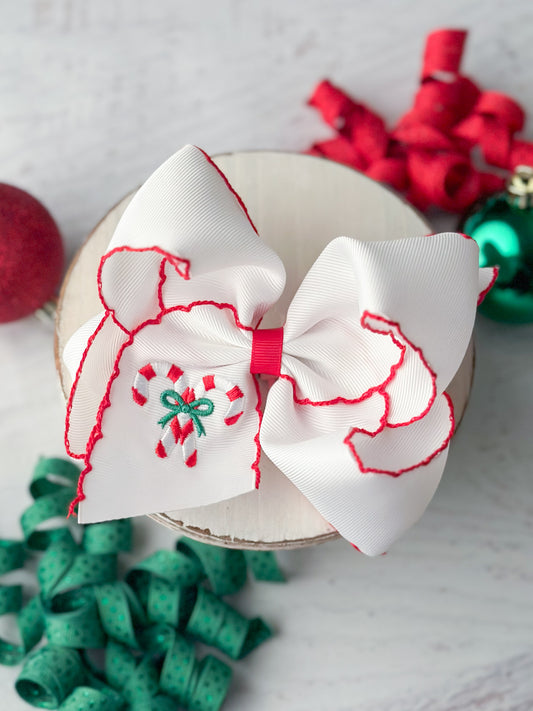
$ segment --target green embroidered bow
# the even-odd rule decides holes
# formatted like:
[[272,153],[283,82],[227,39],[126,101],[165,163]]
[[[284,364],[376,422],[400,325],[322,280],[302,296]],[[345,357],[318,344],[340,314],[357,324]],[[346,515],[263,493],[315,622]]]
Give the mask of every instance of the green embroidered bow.
[[206,434],[204,426],[199,418],[212,414],[214,410],[214,403],[207,398],[200,398],[187,403],[180,394],[173,390],[166,390],[161,393],[160,401],[170,412],[163,416],[158,422],[163,428],[175,417],[182,413],[187,414],[192,420],[199,437]]

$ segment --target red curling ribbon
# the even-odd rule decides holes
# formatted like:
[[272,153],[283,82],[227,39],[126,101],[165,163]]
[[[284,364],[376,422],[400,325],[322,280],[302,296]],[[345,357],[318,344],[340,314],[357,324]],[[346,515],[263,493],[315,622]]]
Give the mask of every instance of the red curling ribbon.
[[366,173],[369,177],[377,181],[386,183],[399,192],[405,192],[408,185],[407,166],[404,158],[387,157],[373,163],[367,170]]
[[520,165],[526,165],[533,166],[533,143],[524,141],[517,140],[512,143],[510,158],[510,166],[511,170]]
[[475,107],[475,112],[482,115],[492,117],[505,126],[513,133],[523,130],[525,119],[525,114],[521,106],[511,98],[501,93],[492,91],[487,91],[482,93]]
[[315,144],[307,151],[308,154],[326,158],[344,164],[361,171],[365,172],[368,167],[368,165],[361,153],[344,137],[338,135],[338,137]]
[[473,152],[478,149],[487,165],[510,171],[520,164],[533,165],[533,143],[516,139],[515,134],[523,129],[525,117],[522,107],[507,95],[493,91],[481,91],[473,81],[459,72],[467,35],[466,30],[442,29],[429,34],[426,40],[421,73],[421,84],[414,98],[413,105],[399,120],[393,129],[388,131],[381,117],[364,104],[357,101],[326,79],[318,84],[309,101],[336,133],[334,138],[314,144],[307,152],[345,164],[404,193],[420,210],[435,206],[451,212],[463,212],[477,200],[503,188],[504,180],[500,174],[478,169],[472,162]]
[[411,182],[408,198],[416,206],[423,210],[432,205],[437,205],[447,211],[463,211],[477,199],[481,191],[481,179],[478,172],[470,165],[469,160],[459,153],[455,154],[449,152],[436,154],[426,151],[410,151],[408,158],[408,172]]
[[423,65],[421,75],[422,81],[440,72],[458,73],[467,36],[467,30],[456,30],[439,29],[431,33],[427,36],[423,59]]

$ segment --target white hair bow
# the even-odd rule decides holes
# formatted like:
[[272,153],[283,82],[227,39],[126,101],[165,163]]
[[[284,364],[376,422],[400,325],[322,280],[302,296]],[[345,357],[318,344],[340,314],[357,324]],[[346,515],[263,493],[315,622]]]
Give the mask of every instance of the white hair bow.
[[[454,427],[453,406],[445,391],[461,363],[470,339],[478,300],[495,279],[493,269],[478,269],[478,246],[465,236],[453,233],[372,243],[344,236],[333,240],[316,261],[292,300],[283,329],[262,329],[259,322],[284,291],[285,271],[280,259],[258,236],[242,202],[213,163],[201,150],[189,145],[170,158],[141,187],[126,210],[101,261],[98,279],[103,312],[80,328],[68,343],[63,357],[74,378],[67,411],[66,438],[68,453],[86,460],[79,487],[79,519],[82,523],[210,504],[259,488],[262,450],[346,539],[370,556],[379,554],[422,515],[440,480]],[[262,406],[258,382],[260,374],[274,381]]]

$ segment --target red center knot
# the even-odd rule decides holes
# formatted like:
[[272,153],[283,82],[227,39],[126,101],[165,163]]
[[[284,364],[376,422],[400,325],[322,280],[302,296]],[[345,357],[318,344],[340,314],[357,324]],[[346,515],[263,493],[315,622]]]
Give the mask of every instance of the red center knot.
[[272,375],[279,378],[283,343],[283,327],[271,329],[255,329],[253,333],[250,373],[254,374]]

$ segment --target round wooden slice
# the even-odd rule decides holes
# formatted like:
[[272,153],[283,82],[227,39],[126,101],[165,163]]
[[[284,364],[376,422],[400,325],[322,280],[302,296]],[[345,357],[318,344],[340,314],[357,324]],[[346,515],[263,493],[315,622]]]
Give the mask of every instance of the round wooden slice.
[[[220,155],[214,159],[242,198],[261,236],[282,258],[287,272],[287,285],[281,300],[263,321],[266,328],[283,324],[288,305],[302,279],[323,248],[336,236],[345,235],[367,240],[377,240],[414,236],[431,233],[430,227],[416,211],[391,191],[361,174],[339,164],[306,155],[269,152],[248,152]],[[231,547],[263,549],[292,548],[319,543],[338,535],[309,502],[264,455],[261,461],[262,476],[260,489],[211,506],[153,514],[152,519],[197,539]],[[131,193],[112,209],[96,227],[74,260],[65,279],[58,304],[56,327],[56,357],[63,390],[66,397],[72,384],[61,357],[65,343],[77,328],[102,309],[97,293],[96,273],[101,256],[105,251],[121,215],[134,193]],[[471,345],[449,392],[455,404],[457,422],[461,419],[469,394],[473,368],[473,349]]]

